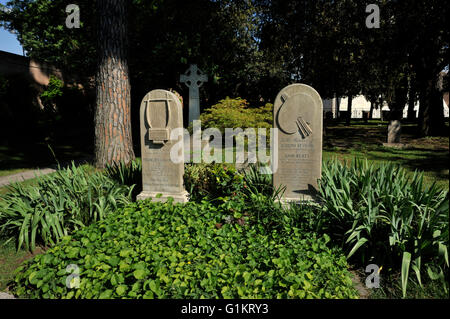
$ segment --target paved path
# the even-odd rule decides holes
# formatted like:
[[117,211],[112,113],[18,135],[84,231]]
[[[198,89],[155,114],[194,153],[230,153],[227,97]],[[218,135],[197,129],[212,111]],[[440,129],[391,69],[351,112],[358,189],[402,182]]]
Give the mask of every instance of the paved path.
[[15,299],[15,297],[14,296],[7,293],[1,292],[0,293],[0,299]]
[[[49,167],[42,168],[33,170],[30,170],[9,175],[0,177],[0,187],[3,187],[15,182],[21,182],[28,179],[32,179],[37,176],[41,176],[56,172],[57,168],[58,168],[56,164],[54,165],[49,165]],[[76,166],[81,165],[88,163],[92,163],[93,158],[88,156],[83,158],[76,159],[70,162],[62,163],[61,168],[67,167],[73,165],[70,163],[74,162]]]
[[0,177],[0,187],[3,187],[12,183],[17,182],[21,182],[25,180],[35,178],[36,176],[40,176],[55,172],[56,170],[52,168],[42,168],[44,169],[25,171],[26,172],[21,172],[14,174]]

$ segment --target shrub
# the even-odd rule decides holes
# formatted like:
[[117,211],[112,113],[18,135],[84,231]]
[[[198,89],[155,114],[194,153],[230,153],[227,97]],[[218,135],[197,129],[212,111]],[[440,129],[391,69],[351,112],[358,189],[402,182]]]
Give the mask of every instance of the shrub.
[[18,250],[23,246],[28,249],[34,250],[37,242],[47,245],[52,245],[75,230],[83,227],[98,220],[102,220],[110,212],[129,203],[131,199],[132,188],[118,184],[99,172],[90,174],[87,167],[77,167],[72,163],[71,167],[60,169],[55,174],[37,177],[37,186],[23,186],[18,183],[9,186],[9,192],[1,197],[0,204],[0,235],[17,240]]
[[[231,200],[215,207],[205,201],[201,203],[173,204],[154,203],[149,200],[133,204],[97,223],[78,231],[45,253],[37,256],[18,269],[13,290],[18,297],[49,298],[355,298],[357,294],[352,285],[345,258],[336,250],[327,247],[328,236],[320,237],[310,234],[305,235],[295,228],[291,229],[289,237],[275,231],[268,232],[258,225],[225,222]],[[74,263],[79,269],[79,289],[71,289],[66,286],[67,276],[66,267]],[[235,208],[244,207],[236,203]]]
[[339,241],[348,252],[348,257],[359,257],[363,264],[374,262],[394,269],[401,270],[403,294],[405,294],[410,270],[414,271],[419,283],[425,268],[431,279],[440,279],[444,284],[444,288],[448,290],[448,243],[449,237],[448,192],[438,188],[435,184],[428,188],[423,187],[423,174],[416,172],[411,179],[404,170],[391,163],[375,165],[356,159],[348,165],[335,160],[325,163],[319,186],[319,195],[324,207],[315,215],[310,215],[314,220],[314,229],[328,233]]
[[40,95],[43,104],[48,108],[55,109],[56,107],[56,102],[62,95],[63,97],[63,90],[64,86],[63,81],[59,79],[53,75],[51,75],[49,79],[49,84],[48,84]]
[[247,101],[245,99],[239,98],[232,99],[227,97],[203,112],[200,117],[202,128],[218,128],[224,135],[225,131],[225,128],[271,128],[273,120],[272,110],[273,106],[272,104],[268,103],[261,107],[255,108],[250,108]]
[[243,187],[243,176],[239,174],[233,165],[221,164],[211,163],[213,164],[187,164],[185,167],[184,181],[186,189],[189,192],[190,200],[196,201],[207,200],[213,201],[219,198],[234,196],[240,193]]

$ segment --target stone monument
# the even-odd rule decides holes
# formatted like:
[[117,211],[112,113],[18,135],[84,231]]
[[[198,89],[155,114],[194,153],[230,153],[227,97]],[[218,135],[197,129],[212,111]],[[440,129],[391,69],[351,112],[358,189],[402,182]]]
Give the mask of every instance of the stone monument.
[[193,120],[198,120],[200,116],[199,90],[199,87],[205,82],[207,82],[207,76],[201,72],[198,68],[196,64],[191,64],[189,68],[186,70],[185,74],[180,75],[180,81],[186,84],[189,89],[189,116],[188,125],[192,123]]
[[[181,134],[175,141],[170,139],[172,130],[183,128],[182,106],[179,98],[173,93],[165,90],[157,89],[146,94],[141,103],[140,110],[140,121],[142,161],[142,174],[143,190],[137,197],[138,201],[150,197],[156,201],[166,201],[168,197],[172,197],[175,202],[187,202],[187,193],[184,187],[183,177],[184,171],[184,161],[174,161],[171,157],[171,149],[176,143],[180,151],[181,160],[184,156],[183,141],[183,136]],[[156,199],[157,194],[163,194]]]
[[278,161],[272,159],[272,162],[277,162],[278,167],[273,174],[273,181],[274,187],[287,186],[281,201],[285,202],[294,201],[313,200],[318,186],[317,181],[321,176],[322,154],[323,104],[320,96],[314,88],[304,84],[293,84],[281,89],[274,102],[274,127],[278,129],[278,137],[274,142],[277,149]]

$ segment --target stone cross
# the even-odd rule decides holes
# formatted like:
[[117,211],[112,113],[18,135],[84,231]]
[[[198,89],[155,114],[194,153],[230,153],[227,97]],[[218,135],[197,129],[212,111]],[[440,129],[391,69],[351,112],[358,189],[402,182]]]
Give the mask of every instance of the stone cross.
[[198,120],[200,116],[199,93],[199,88],[202,84],[208,80],[207,76],[201,72],[198,68],[196,64],[191,64],[184,74],[180,75],[180,81],[186,84],[187,87],[189,87],[189,119],[188,126],[194,120]]
[[[150,197],[155,201],[165,201],[170,197],[174,198],[174,202],[187,202],[187,194],[183,182],[184,166],[184,161],[174,160],[173,151],[178,149],[179,157],[184,159],[183,137],[179,135],[177,139],[172,138],[172,132],[183,128],[183,119],[181,102],[174,93],[164,90],[157,89],[147,93],[141,103],[140,114],[141,147],[143,191],[137,196],[137,200],[142,200]],[[178,134],[173,134],[176,138]]]
[[282,202],[309,200],[314,200],[318,185],[317,181],[321,177],[322,151],[323,104],[320,96],[312,87],[302,84],[292,84],[282,89],[274,101],[274,127],[278,129],[278,135],[275,141],[278,166],[272,177],[275,188],[282,186],[286,187]]

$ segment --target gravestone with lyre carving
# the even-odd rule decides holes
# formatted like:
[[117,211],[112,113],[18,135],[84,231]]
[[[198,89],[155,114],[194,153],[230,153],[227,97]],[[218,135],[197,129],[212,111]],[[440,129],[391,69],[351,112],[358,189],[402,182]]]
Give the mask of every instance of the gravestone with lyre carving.
[[317,180],[321,177],[322,153],[322,146],[323,106],[321,97],[312,87],[302,84],[293,84],[281,89],[274,102],[274,127],[278,129],[278,135],[275,141],[278,155],[277,168],[273,174],[273,187],[286,186],[285,192],[282,199],[283,202],[292,201],[313,200],[318,186]]
[[189,89],[189,112],[188,125],[192,123],[195,120],[199,120],[200,115],[199,88],[204,82],[207,82],[207,76],[198,68],[196,64],[191,64],[184,74],[180,75],[180,82],[184,83]]
[[171,149],[177,144],[180,158],[183,159],[184,155],[183,142],[183,136],[179,135],[176,139],[171,140],[171,132],[176,129],[182,129],[183,125],[182,108],[180,100],[174,93],[164,90],[157,89],[146,94],[141,103],[140,110],[140,119],[142,162],[142,174],[143,190],[136,199],[141,200],[151,197],[155,201],[166,201],[168,197],[172,197],[175,202],[187,202],[187,193],[184,187],[183,177],[184,171],[184,161],[175,161],[171,153]]

